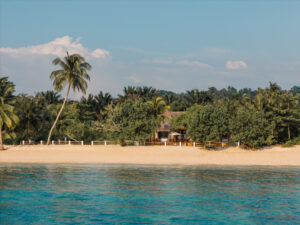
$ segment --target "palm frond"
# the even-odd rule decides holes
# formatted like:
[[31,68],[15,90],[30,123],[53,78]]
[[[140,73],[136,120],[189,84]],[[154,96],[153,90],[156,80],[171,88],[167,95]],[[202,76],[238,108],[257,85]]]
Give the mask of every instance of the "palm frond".
[[67,82],[69,83],[74,91],[80,91],[84,93],[86,93],[87,85],[87,81],[89,81],[91,76],[86,72],[92,68],[90,64],[86,62],[85,61],[84,57],[78,54],[74,54],[70,55],[67,51],[67,55],[63,58],[63,60],[58,57],[53,60],[53,64],[55,65],[59,65],[61,68],[58,70],[53,71],[50,76],[50,78],[55,81],[53,81],[53,85],[56,91],[60,91],[63,89]]
[[61,69],[57,70],[56,70],[51,73],[50,78],[51,80],[55,79],[55,77],[59,75],[63,75],[65,71]]
[[53,84],[55,90],[59,92],[60,91],[61,91],[66,84],[67,78],[64,74],[61,74],[59,75],[54,79]]
[[86,70],[91,70],[92,68],[92,67],[89,63],[85,62],[84,63],[80,63],[80,68],[82,68]]

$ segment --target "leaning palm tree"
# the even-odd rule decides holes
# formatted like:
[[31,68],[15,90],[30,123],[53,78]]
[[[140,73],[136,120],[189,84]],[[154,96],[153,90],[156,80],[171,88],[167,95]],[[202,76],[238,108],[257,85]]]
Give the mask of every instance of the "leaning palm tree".
[[86,94],[87,84],[86,80],[90,80],[90,77],[86,71],[91,69],[91,65],[85,61],[83,57],[78,54],[69,55],[67,51],[67,55],[63,60],[58,57],[51,62],[55,65],[60,65],[61,69],[53,71],[50,76],[50,78],[53,82],[54,89],[59,92],[68,84],[67,92],[62,105],[57,115],[56,119],[51,128],[48,137],[47,144],[49,144],[52,132],[55,127],[58,120],[62,112],[68,97],[71,87],[75,91],[80,91]]
[[6,100],[9,99],[14,91],[14,87],[13,83],[7,81],[7,77],[2,77],[4,78],[0,78],[0,129],[0,150],[4,149],[2,138],[3,134],[5,139],[10,137],[9,133],[2,131],[3,127],[5,126],[9,129],[13,129],[17,124],[19,120],[17,116],[15,115],[14,111],[14,107],[7,103]]

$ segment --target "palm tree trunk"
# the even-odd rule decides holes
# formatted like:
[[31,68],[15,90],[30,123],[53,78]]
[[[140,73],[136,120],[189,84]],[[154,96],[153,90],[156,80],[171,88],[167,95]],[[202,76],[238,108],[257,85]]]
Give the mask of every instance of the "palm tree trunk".
[[69,83],[69,84],[66,96],[65,97],[63,104],[57,116],[55,121],[52,126],[50,130],[47,142],[47,145],[49,145],[50,140],[52,132],[54,128],[55,127],[58,120],[62,112],[64,107],[70,91],[71,83]]
[[4,148],[2,140],[2,126],[0,129],[0,150],[4,150]]

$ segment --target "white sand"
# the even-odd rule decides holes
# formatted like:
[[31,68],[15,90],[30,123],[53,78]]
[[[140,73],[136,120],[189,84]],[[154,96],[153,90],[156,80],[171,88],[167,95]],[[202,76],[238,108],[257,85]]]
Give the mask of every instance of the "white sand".
[[62,146],[54,145],[46,146],[37,145],[33,146],[18,146],[16,147],[8,146],[8,150],[0,151],[0,163],[84,163],[115,164],[163,164],[168,165],[172,164],[187,165],[261,165],[284,166],[300,166],[300,145],[290,148],[284,148],[278,147],[266,148],[262,150],[245,150],[237,148],[230,148],[223,150],[216,151],[212,150],[201,150],[198,148],[189,147],[161,146],[141,146],[137,147],[105,146]]

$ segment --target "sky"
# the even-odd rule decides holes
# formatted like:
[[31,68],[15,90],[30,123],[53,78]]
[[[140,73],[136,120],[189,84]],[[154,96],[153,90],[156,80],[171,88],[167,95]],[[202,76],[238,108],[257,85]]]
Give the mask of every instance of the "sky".
[[[64,57],[67,51],[81,54],[94,68],[89,72],[91,79],[87,93],[109,92],[115,96],[122,93],[124,86],[146,86],[173,91],[177,93],[196,88],[205,90],[209,87],[225,88],[230,85],[238,89],[248,87],[254,89],[268,86],[269,81],[276,82],[283,88],[288,89],[295,85],[300,85],[300,1],[259,0],[231,0],[184,1],[158,0],[149,1],[143,0],[114,0],[108,1],[84,0],[39,0],[0,0],[0,76],[8,76],[16,85],[16,93],[26,93],[31,95],[39,91],[53,90],[52,82],[49,77],[52,71],[59,68],[51,64],[55,57]],[[72,98],[79,98],[81,94],[72,94]]]

